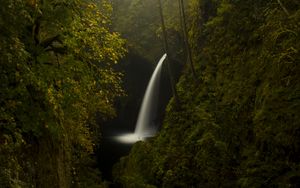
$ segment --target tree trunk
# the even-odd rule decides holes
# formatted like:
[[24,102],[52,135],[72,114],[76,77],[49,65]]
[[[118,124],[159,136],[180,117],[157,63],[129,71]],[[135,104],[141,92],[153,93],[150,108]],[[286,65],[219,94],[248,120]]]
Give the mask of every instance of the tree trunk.
[[167,63],[169,75],[171,86],[173,94],[176,104],[177,105],[179,105],[179,102],[177,92],[175,85],[175,81],[173,73],[171,68],[170,57],[169,49],[167,39],[167,34],[164,20],[162,7],[161,0],[158,0],[160,14],[162,30],[163,33],[164,49],[167,55]]
[[181,25],[183,34],[185,47],[187,54],[188,61],[189,61],[192,72],[192,74],[195,80],[197,80],[196,74],[193,62],[191,50],[188,39],[188,35],[186,21],[185,12],[184,7],[183,0],[178,0],[179,4],[180,18]]

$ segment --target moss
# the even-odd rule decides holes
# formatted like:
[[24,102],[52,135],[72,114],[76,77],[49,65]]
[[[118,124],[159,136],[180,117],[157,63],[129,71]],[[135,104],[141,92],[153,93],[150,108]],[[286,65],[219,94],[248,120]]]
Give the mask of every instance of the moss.
[[[191,5],[199,5],[199,8],[192,7],[190,12],[192,44],[199,82],[194,81],[188,68],[181,77],[177,85],[181,108],[176,108],[172,99],[168,105],[162,129],[156,137],[148,143],[150,149],[144,157],[143,165],[148,172],[134,171],[142,164],[138,161],[133,161],[144,149],[134,150],[123,162],[127,177],[134,175],[150,184],[160,187],[298,187],[300,182],[294,180],[300,175],[299,167],[300,115],[300,86],[299,45],[300,37],[294,33],[300,33],[299,18],[299,4],[292,0],[286,2],[287,10],[292,10],[289,18],[278,5],[262,1],[215,1],[193,0]],[[204,3],[212,6],[201,6]],[[205,11],[205,20],[202,16]],[[126,175],[121,173],[119,177]]]

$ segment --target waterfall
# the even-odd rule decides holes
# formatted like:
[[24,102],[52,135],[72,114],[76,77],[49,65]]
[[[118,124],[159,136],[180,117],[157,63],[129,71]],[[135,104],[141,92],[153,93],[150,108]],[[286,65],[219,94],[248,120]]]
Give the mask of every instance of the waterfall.
[[136,125],[135,132],[137,135],[144,136],[152,136],[156,131],[155,129],[154,118],[158,101],[158,96],[160,81],[161,71],[162,65],[166,57],[166,54],[164,54],[157,65],[148,84],[139,113],[138,118]]
[[122,136],[117,136],[117,140],[124,143],[133,143],[139,140],[144,140],[145,138],[154,136],[157,130],[157,125],[155,125],[155,117],[157,110],[158,100],[158,96],[160,81],[162,66],[163,63],[167,56],[167,54],[164,54],[159,61],[152,75],[143,98],[142,104],[140,109],[134,133],[121,135]]

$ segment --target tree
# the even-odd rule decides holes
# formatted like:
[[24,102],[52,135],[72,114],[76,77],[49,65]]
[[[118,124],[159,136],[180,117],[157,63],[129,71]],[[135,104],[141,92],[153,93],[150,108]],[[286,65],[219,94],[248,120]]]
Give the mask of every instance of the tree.
[[54,186],[68,187],[72,181],[78,184],[78,172],[83,161],[87,159],[95,146],[95,138],[99,136],[94,118],[98,111],[102,118],[107,118],[114,115],[113,102],[115,98],[122,94],[122,90],[120,86],[121,75],[113,70],[113,66],[125,52],[123,47],[124,43],[118,34],[110,31],[110,24],[111,6],[107,1],[103,0],[99,2],[91,0],[83,1],[46,0],[36,1],[29,0],[19,1],[0,1],[1,13],[0,25],[1,31],[0,35],[1,47],[0,52],[1,80],[0,143],[0,154],[1,166],[0,183],[8,187],[15,186],[35,185],[43,187],[47,185]]

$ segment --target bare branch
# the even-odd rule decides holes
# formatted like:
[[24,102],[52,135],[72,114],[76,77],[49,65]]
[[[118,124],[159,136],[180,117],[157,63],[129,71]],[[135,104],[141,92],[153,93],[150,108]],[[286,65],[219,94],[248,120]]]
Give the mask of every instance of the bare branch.
[[281,1],[282,0],[277,0],[278,3],[283,10],[287,15],[288,16],[290,16],[290,14],[286,8],[284,6]]

